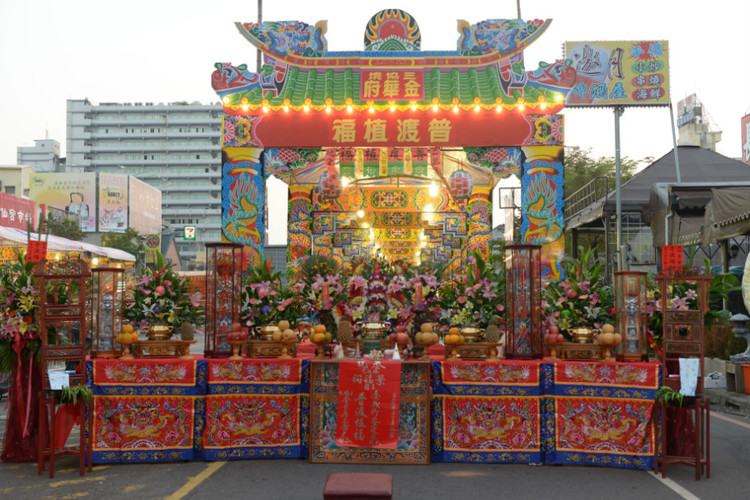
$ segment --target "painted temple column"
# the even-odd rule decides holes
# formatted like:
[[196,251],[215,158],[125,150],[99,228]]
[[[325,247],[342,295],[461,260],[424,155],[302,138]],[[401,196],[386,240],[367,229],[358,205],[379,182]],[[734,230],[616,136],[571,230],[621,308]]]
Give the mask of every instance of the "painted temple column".
[[489,242],[491,238],[492,226],[491,188],[475,186],[469,199],[468,204],[468,229],[466,249],[469,254],[477,251],[481,251],[484,258],[489,258]]
[[560,146],[527,146],[521,148],[525,156],[521,181],[522,223],[521,228],[522,243],[542,245],[542,280],[559,279],[561,271],[560,262],[564,255],[565,246],[563,230],[564,226],[563,204],[564,200],[563,161],[564,148]]
[[264,243],[264,178],[261,160],[262,148],[238,147],[223,147],[224,160],[222,171],[221,199],[222,211],[222,240],[245,245],[246,262],[250,265],[258,265],[263,261]]
[[312,203],[312,186],[296,185],[289,186],[287,250],[287,277],[289,282],[295,281],[300,269],[301,258],[311,255],[312,249],[312,221],[311,217]]

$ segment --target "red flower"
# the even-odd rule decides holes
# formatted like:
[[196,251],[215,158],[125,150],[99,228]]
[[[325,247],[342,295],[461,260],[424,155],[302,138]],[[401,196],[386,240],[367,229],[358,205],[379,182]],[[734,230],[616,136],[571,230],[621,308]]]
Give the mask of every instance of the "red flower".
[[24,322],[28,324],[30,324],[34,321],[33,320],[31,316],[24,316],[23,319]]

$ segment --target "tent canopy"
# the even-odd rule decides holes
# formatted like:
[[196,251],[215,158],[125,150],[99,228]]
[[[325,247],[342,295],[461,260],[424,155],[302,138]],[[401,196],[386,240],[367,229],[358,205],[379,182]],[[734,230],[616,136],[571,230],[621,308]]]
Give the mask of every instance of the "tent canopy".
[[[136,258],[131,254],[122,250],[106,247],[102,247],[84,242],[71,240],[53,235],[42,236],[42,239],[47,241],[47,248],[52,251],[73,252],[86,252],[118,260],[135,262]],[[27,233],[19,229],[0,226],[0,240],[4,240],[24,247],[28,242]],[[40,235],[33,233],[30,235],[32,240],[38,240]]]

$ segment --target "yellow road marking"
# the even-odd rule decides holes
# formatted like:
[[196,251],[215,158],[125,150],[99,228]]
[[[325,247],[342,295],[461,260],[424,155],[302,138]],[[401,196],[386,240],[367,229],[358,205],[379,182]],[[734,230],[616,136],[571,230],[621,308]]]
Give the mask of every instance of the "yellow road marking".
[[189,479],[187,483],[174,493],[166,498],[166,500],[180,500],[220,468],[228,462],[213,462],[207,466],[207,468],[199,474]]
[[94,477],[88,476],[90,477],[85,477],[80,479],[60,481],[48,484],[51,487],[55,487],[80,484],[87,482],[97,481],[101,481],[102,477]]
[[138,484],[134,485],[128,486],[122,491],[125,493],[131,493],[138,490],[145,488],[146,484]]

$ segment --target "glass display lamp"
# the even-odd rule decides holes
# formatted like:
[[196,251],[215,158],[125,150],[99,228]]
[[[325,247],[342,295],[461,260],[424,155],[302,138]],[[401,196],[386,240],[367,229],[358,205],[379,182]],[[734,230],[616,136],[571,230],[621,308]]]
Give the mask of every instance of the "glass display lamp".
[[89,325],[92,342],[91,347],[91,356],[101,358],[112,358],[119,357],[124,347],[117,342],[117,336],[122,332],[125,297],[124,270],[120,268],[96,268],[91,270],[92,282],[90,293],[89,314]]
[[542,318],[541,293],[541,245],[507,245],[505,249],[506,303],[506,357],[518,359],[537,359],[542,357],[542,330],[541,326]]
[[204,353],[206,357],[229,357],[232,353],[232,347],[227,340],[227,335],[231,330],[232,324],[238,321],[240,309],[244,254],[244,245],[233,243],[208,243],[206,247],[206,286],[205,309],[205,344]]
[[647,331],[648,327],[647,310],[647,273],[634,271],[621,271],[614,273],[615,283],[616,327],[615,332],[622,336],[622,340],[617,348],[617,357],[618,361],[635,362],[646,360],[648,353]]

